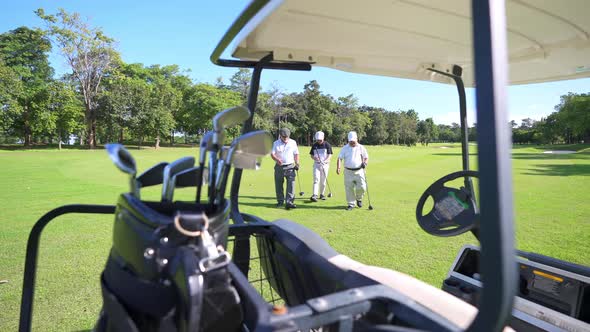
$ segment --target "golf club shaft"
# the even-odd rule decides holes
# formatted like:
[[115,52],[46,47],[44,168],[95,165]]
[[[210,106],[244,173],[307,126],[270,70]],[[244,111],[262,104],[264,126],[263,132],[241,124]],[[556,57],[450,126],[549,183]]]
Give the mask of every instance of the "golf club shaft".
[[372,210],[373,208],[372,204],[371,203],[369,188],[368,181],[367,182],[366,168],[363,168],[363,170],[365,181],[366,188],[367,194],[367,196],[369,204],[368,208]]
[[302,191],[300,182],[299,173],[297,169],[296,171],[296,176],[298,181],[299,191],[299,195],[302,196],[304,195],[304,192]]

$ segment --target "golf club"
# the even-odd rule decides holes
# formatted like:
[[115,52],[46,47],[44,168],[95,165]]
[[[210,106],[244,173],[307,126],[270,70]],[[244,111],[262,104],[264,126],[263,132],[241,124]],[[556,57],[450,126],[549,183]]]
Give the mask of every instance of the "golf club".
[[[172,201],[174,193],[174,191],[176,188],[195,187],[200,183],[205,185],[208,181],[207,177],[208,175],[208,169],[204,168],[201,172],[201,168],[197,166],[183,170],[172,176],[170,180],[171,186],[174,190],[171,190],[167,199],[168,201]],[[199,182],[199,177],[201,178]]]
[[300,179],[299,176],[298,170],[296,170],[296,176],[298,181],[299,191],[300,189],[299,195],[302,196],[304,195],[304,193],[301,189]]
[[224,197],[230,170],[232,165],[237,168],[246,169],[258,169],[260,165],[260,158],[270,153],[272,146],[272,138],[264,131],[255,131],[243,135],[235,139],[227,152],[222,164],[222,168],[219,173],[222,174],[218,179],[216,186],[216,193],[215,202],[219,208]]
[[215,115],[212,121],[213,125],[213,133],[212,146],[210,150],[209,167],[209,199],[211,203],[214,199],[215,182],[216,178],[217,155],[224,143],[225,137],[224,129],[244,122],[250,117],[251,113],[246,107],[240,106],[230,108],[220,112]]
[[171,201],[173,194],[174,189],[174,185],[172,182],[172,177],[184,170],[188,169],[193,167],[195,162],[195,158],[191,156],[192,157],[183,157],[169,164],[164,168],[163,175],[162,198],[162,202],[167,202]]
[[161,184],[163,179],[163,169],[169,164],[166,162],[161,162],[151,167],[145,171],[137,177],[136,181],[139,185],[139,189],[150,186]]
[[[326,184],[327,184],[329,191],[328,196],[330,199],[333,195],[332,194],[331,188],[329,184],[328,177],[324,170],[324,164],[322,163],[320,168],[322,173],[324,176],[326,180]],[[315,152],[319,160],[319,155],[316,150]]]
[[134,197],[140,198],[140,195],[138,185],[135,178],[137,170],[135,161],[131,154],[125,149],[123,145],[115,143],[107,144],[106,143],[105,148],[109,156],[116,166],[123,172],[131,175],[130,180],[130,191]]
[[[371,203],[369,189],[369,187],[366,172],[366,168],[363,168],[363,169],[365,180],[368,201],[369,203],[368,209],[371,210],[373,210],[373,207]],[[364,157],[361,155],[362,160],[364,161]]]
[[206,184],[208,183],[208,168],[205,167],[202,172],[200,167],[196,166],[185,170],[178,173],[174,176],[174,183],[175,188],[194,187],[199,183],[199,177],[201,177],[200,182]]
[[[202,170],[204,168],[206,153],[211,148],[212,144],[213,132],[209,131],[204,134],[202,138],[200,143],[199,158],[199,166]],[[197,178],[198,183],[197,184],[196,203],[200,203],[201,197],[201,191],[203,183],[201,178]]]

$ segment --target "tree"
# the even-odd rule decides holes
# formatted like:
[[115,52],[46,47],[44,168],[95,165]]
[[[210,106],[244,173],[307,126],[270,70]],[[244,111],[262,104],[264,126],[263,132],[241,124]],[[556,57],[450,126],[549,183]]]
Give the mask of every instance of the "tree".
[[366,144],[379,145],[387,143],[388,133],[386,110],[382,108],[376,108],[368,106],[363,106],[359,109],[362,113],[366,113],[368,114],[372,124],[367,130],[367,135],[364,141]]
[[36,13],[48,26],[48,32],[53,37],[71,69],[73,78],[77,81],[79,90],[82,94],[85,108],[86,134],[86,142],[90,148],[96,148],[96,133],[98,96],[100,92],[101,81],[110,69],[114,58],[118,57],[114,49],[114,40],[106,36],[100,28],[91,28],[87,22],[83,21],[78,13],[69,14],[61,8],[56,15],[46,15],[43,9],[38,9]]
[[[221,89],[209,84],[202,83],[193,86],[186,92],[183,102],[187,104],[182,110],[180,116],[185,132],[192,135],[197,134],[202,134],[207,130],[212,128],[212,119],[215,114],[225,109],[236,106],[241,104],[240,94],[231,90]],[[235,137],[239,131],[233,127],[229,132],[228,137]]]
[[416,132],[419,140],[422,145],[427,145],[435,138],[436,127],[431,117],[427,119],[418,122]]
[[[241,96],[242,104],[245,104],[247,100],[249,87],[250,86],[251,74],[249,69],[244,68],[240,68],[230,79],[230,84],[229,88],[234,91],[238,92]],[[220,83],[218,81],[218,86]]]
[[562,129],[562,134],[565,139],[566,143],[572,143],[583,140],[587,141],[590,137],[590,94],[575,94],[570,92],[566,95],[561,96],[560,104],[556,105],[555,108],[557,111],[557,120],[561,123]]
[[[48,93],[47,88],[52,79],[53,71],[49,64],[47,54],[51,49],[51,45],[44,32],[38,29],[30,29],[26,27],[21,27],[0,35],[0,60],[2,68],[2,75],[7,80],[1,83],[4,87],[4,92],[0,98],[6,100],[2,102],[4,123],[9,124],[13,134],[23,137],[25,146],[29,146],[32,141],[33,134],[44,131],[48,124],[46,120],[47,110],[43,105],[47,103]],[[15,78],[21,82],[15,84]]]
[[328,135],[332,133],[332,126],[334,118],[331,112],[332,105],[332,101],[330,97],[326,96],[321,93],[319,84],[314,80],[304,85],[304,89],[302,97],[302,107],[307,119],[306,123],[300,123],[300,129],[304,129],[299,136],[302,141],[309,145],[313,142],[313,136],[316,131],[323,131]]
[[23,94],[23,85],[21,80],[13,70],[5,65],[0,57],[0,126],[2,129],[3,133],[13,137],[18,135],[14,131],[16,119],[20,118],[22,112],[22,108],[17,97]]
[[49,90],[50,96],[48,108],[54,120],[54,124],[51,134],[57,135],[59,148],[61,150],[63,141],[68,139],[70,135],[76,132],[82,127],[84,115],[84,105],[78,97],[74,87],[64,82],[55,81],[50,85]]

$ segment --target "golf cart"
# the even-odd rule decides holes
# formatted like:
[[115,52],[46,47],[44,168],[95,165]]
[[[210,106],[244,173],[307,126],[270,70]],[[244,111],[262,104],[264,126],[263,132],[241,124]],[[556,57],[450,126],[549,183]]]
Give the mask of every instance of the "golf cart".
[[[104,306],[96,330],[155,330],[169,328],[173,330],[298,330],[455,331],[497,331],[512,328],[526,330],[590,330],[590,270],[586,267],[514,249],[510,153],[511,145],[506,106],[506,85],[589,77],[588,23],[584,1],[567,2],[567,6],[549,1],[509,1],[506,9],[503,1],[462,1],[441,4],[420,0],[364,3],[355,1],[253,1],[231,26],[211,55],[212,62],[223,67],[253,68],[247,107],[252,113],[228,110],[214,118],[214,132],[209,139],[203,138],[200,157],[209,152],[209,203],[173,202],[168,188],[161,203],[141,201],[134,187],[114,206],[72,205],[54,209],[37,222],[29,238],[25,268],[20,330],[30,330],[37,253],[40,233],[47,222],[64,213],[115,213],[114,246],[102,279]],[[462,169],[434,182],[419,200],[416,212],[419,225],[431,235],[451,236],[470,231],[477,237],[482,247],[466,246],[460,252],[440,290],[400,272],[362,264],[336,252],[316,234],[294,222],[282,219],[272,222],[240,211],[239,198],[242,169],[257,167],[257,157],[268,149],[257,150],[247,143],[254,137],[243,137],[221,158],[224,125],[244,121],[243,134],[250,134],[263,69],[309,71],[314,66],[370,74],[456,84],[459,94],[462,135]],[[477,86],[478,172],[469,168],[465,87]],[[113,147],[111,156],[119,168],[135,176],[132,160],[121,147]],[[201,291],[211,272],[226,293],[205,301]],[[199,159],[200,167],[188,183],[202,187],[205,159]],[[166,178],[194,163],[194,159],[179,167],[164,166]],[[142,287],[145,303],[126,290],[128,285]],[[224,193],[230,165],[235,166],[228,200]],[[447,187],[445,183],[462,178],[461,188]],[[233,41],[232,60],[221,57]],[[229,157],[231,151],[244,155],[236,164]],[[429,197],[434,201],[432,211],[423,211]],[[479,178],[479,195],[477,202],[473,180]],[[196,263],[194,253],[211,255]],[[155,179],[145,183],[171,183],[169,179]],[[178,218],[177,211],[192,211]],[[231,248],[231,263],[224,248]],[[191,240],[174,233],[175,228]],[[169,273],[165,279],[158,273]],[[223,314],[212,312],[212,306]],[[149,294],[165,294],[161,298]]]

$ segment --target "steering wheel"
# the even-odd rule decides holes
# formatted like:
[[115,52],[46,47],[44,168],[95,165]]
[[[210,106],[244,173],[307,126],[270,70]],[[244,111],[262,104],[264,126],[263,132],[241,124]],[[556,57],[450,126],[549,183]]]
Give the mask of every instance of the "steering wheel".
[[[468,231],[479,225],[479,212],[472,193],[463,187],[459,189],[444,186],[445,183],[461,177],[467,178],[469,177],[478,178],[478,172],[469,170],[467,171],[460,171],[446,175],[435,182],[427,188],[420,198],[416,210],[416,216],[418,223],[422,229],[428,233],[436,236],[447,237],[458,235]],[[426,200],[432,195],[434,202],[434,208],[424,216],[423,211]]]

